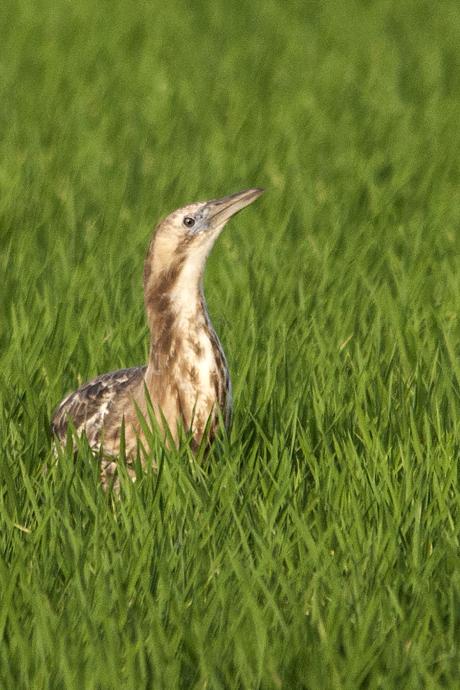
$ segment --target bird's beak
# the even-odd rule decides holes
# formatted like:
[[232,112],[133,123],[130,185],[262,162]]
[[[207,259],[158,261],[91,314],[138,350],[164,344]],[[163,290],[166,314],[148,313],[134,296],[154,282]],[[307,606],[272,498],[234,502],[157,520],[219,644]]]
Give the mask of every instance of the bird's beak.
[[207,216],[205,216],[210,228],[214,228],[221,227],[225,224],[227,220],[254,201],[262,194],[264,190],[259,188],[255,188],[246,190],[214,200],[210,201],[206,204],[204,210]]

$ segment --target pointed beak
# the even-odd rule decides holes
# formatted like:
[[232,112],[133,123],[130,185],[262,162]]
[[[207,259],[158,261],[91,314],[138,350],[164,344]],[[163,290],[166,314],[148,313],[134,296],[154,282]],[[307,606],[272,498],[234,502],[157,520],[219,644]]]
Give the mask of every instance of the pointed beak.
[[214,200],[208,202],[205,206],[204,210],[207,216],[207,220],[211,228],[221,227],[234,215],[257,199],[262,194],[264,190],[259,188],[255,188],[246,190]]

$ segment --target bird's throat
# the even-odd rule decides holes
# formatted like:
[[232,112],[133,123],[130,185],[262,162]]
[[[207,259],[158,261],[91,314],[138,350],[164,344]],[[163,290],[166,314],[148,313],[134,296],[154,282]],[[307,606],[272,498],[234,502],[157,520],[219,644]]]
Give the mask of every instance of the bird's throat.
[[145,288],[145,301],[151,335],[150,354],[145,381],[154,409],[159,411],[157,417],[166,420],[172,435],[176,438],[178,426],[183,426],[186,431],[192,430],[195,441],[200,442],[210,417],[218,415],[218,409],[223,410],[229,383],[225,357],[208,315],[202,289],[202,267],[184,263],[147,277]]

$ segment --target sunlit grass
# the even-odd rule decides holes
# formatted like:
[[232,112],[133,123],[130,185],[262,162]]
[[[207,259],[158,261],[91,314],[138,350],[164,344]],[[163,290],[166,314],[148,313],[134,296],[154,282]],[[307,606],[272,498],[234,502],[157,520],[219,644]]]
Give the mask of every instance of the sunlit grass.
[[[33,689],[204,688],[457,688],[460,591],[458,460],[460,447],[460,134],[460,10],[456,2],[302,3],[168,3],[9,1],[2,4],[0,127],[0,687]],[[154,222],[177,206],[258,185],[267,193],[229,225],[210,258],[205,282],[208,306],[229,360],[235,396],[234,426],[201,464],[185,448],[166,454],[158,447],[162,473],[149,472],[132,485],[122,470],[120,501],[100,490],[97,464],[83,446],[75,461],[68,451],[53,465],[49,433],[50,413],[65,393],[98,373],[145,362],[148,345],[142,294],[142,263]]]

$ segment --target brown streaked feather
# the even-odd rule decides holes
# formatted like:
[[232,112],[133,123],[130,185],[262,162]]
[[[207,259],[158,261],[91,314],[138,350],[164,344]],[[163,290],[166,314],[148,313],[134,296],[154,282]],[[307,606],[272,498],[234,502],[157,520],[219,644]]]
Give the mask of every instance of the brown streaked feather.
[[211,381],[215,389],[216,399],[222,412],[225,425],[228,429],[231,423],[232,407],[232,390],[228,367],[224,352],[220,342],[208,318],[207,317],[206,323],[208,334],[212,347],[215,363],[215,369],[211,374]]
[[64,399],[53,415],[52,431],[58,442],[65,443],[70,422],[78,435],[86,434],[91,448],[101,452],[101,477],[105,487],[114,479],[121,441],[121,429],[124,429],[124,449],[128,460],[141,454],[141,462],[147,461],[155,465],[155,459],[149,455],[150,432],[138,416],[153,413],[152,426],[160,431],[166,443],[180,441],[180,428],[190,433],[193,447],[213,440],[221,417],[228,428],[231,415],[231,386],[225,355],[210,322],[202,290],[204,266],[212,246],[229,218],[260,196],[263,190],[251,189],[219,199],[191,204],[170,214],[157,227],[151,241],[144,267],[144,299],[151,339],[147,366],[120,370],[95,378]]
[[51,428],[54,434],[62,444],[66,439],[69,419],[78,435],[86,433],[91,447],[97,449],[101,441],[101,433],[107,420],[109,420],[116,402],[127,390],[134,387],[142,382],[147,366],[139,366],[107,373],[88,382],[64,399],[53,414]]

